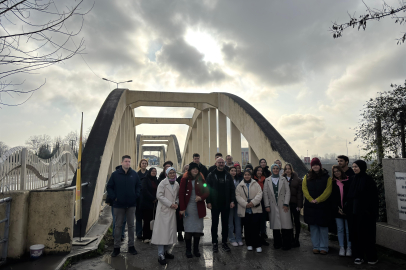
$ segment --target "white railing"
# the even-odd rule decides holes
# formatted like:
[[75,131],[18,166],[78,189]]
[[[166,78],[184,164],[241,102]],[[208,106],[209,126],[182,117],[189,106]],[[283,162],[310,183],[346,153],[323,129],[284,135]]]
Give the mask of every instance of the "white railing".
[[67,184],[72,179],[77,167],[77,159],[72,150],[68,145],[61,146],[51,159],[41,159],[34,153],[26,148],[20,147],[16,147],[9,150],[4,156],[0,157],[0,192],[5,192],[13,190],[29,190],[45,188],[51,188],[56,185]]

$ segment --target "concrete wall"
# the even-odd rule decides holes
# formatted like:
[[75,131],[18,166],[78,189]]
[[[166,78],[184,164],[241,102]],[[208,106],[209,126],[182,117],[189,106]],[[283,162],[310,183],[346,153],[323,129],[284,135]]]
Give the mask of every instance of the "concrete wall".
[[[36,244],[45,244],[45,252],[49,254],[63,252],[70,252],[73,234],[74,195],[74,190],[45,190],[43,191],[12,191],[0,198],[8,197],[12,197],[11,207],[8,254],[8,258],[19,259],[25,254],[29,252],[29,246]],[[5,207],[0,206],[0,219],[5,218]],[[0,225],[0,232],[3,236],[4,228],[4,223]],[[0,253],[2,250],[3,245],[0,245]]]

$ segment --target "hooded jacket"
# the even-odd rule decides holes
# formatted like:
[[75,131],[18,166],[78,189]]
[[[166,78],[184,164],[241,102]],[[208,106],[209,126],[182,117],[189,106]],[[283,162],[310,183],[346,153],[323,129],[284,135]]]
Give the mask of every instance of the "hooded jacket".
[[107,192],[109,196],[113,202],[113,207],[118,208],[127,208],[136,206],[137,199],[140,195],[141,187],[141,182],[137,173],[130,167],[126,174],[124,170],[123,170],[121,165],[116,167],[116,171],[112,173],[107,186]]

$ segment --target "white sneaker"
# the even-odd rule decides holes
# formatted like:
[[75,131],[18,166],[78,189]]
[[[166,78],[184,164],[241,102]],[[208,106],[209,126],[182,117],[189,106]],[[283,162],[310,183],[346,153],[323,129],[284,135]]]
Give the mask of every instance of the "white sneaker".
[[347,248],[346,252],[346,256],[351,257],[352,255],[352,251],[350,246],[349,248]]
[[231,242],[231,245],[235,247],[238,247],[238,243],[236,242]]
[[248,246],[247,249],[248,251],[252,251],[253,249],[253,247],[252,246]]
[[260,247],[256,248],[256,252],[259,253],[263,252],[262,251],[262,249],[263,248]]
[[243,246],[244,245],[243,242],[238,242],[239,247],[240,246]]
[[346,252],[344,247],[340,247],[339,254],[339,256],[345,256],[345,254]]
[[377,260],[372,262],[368,261],[368,264],[374,265],[379,262],[377,261],[379,260]]

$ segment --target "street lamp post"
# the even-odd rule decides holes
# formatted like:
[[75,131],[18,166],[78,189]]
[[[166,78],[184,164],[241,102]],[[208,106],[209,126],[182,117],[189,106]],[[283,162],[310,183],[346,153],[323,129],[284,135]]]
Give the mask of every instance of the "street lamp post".
[[103,80],[111,82],[117,84],[117,89],[118,87],[118,85],[122,83],[132,82],[132,80],[125,81],[121,82],[116,82],[111,80],[105,79],[107,78],[102,78]]

